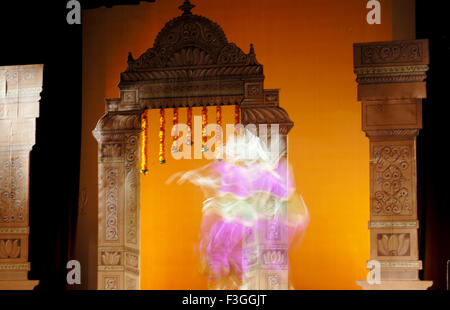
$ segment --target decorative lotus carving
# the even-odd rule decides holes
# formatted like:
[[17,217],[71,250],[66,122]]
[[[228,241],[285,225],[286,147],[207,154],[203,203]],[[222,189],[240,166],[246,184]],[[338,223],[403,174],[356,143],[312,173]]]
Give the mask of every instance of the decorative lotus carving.
[[285,264],[286,260],[286,255],[285,251],[278,250],[274,250],[272,251],[268,251],[263,254],[263,263],[266,265],[280,265]]
[[128,253],[127,252],[126,257],[127,265],[133,267],[138,268],[139,263],[139,259],[137,255]]
[[398,233],[396,234],[378,234],[378,256],[406,256],[410,255],[410,233]]
[[206,65],[210,65],[214,64],[213,60],[209,54],[200,48],[195,48],[189,47],[181,50],[173,54],[168,61],[167,64],[168,67],[196,66]]
[[18,239],[13,239],[15,240],[10,239],[4,240],[0,240],[0,259],[9,259],[18,258],[20,254],[21,249],[20,244],[20,240]]
[[120,263],[121,254],[120,252],[104,251],[106,252],[102,252],[102,265],[119,265]]

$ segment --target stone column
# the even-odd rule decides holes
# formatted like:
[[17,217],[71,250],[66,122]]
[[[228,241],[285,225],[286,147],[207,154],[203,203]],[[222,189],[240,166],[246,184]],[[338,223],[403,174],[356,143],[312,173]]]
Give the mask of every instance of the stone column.
[[[243,256],[249,263],[249,272],[245,274],[243,280],[245,288],[251,290],[285,290],[289,289],[288,250],[288,233],[284,226],[272,221],[258,223],[259,227],[256,229],[260,234],[251,233],[243,242]],[[263,90],[262,81],[246,83],[245,88],[245,98],[241,106],[242,125],[255,124],[259,135],[264,134],[259,131],[259,124],[266,124],[267,128],[268,142],[271,134],[271,126],[275,124],[279,126],[279,132],[287,147],[287,135],[294,124],[290,119],[286,111],[279,106],[279,90]]]
[[107,113],[98,123],[94,133],[98,143],[98,173],[99,177],[98,206],[98,270],[97,285],[98,289],[112,290],[116,289],[121,290],[127,289],[132,290],[139,289],[140,285],[139,275],[140,265],[139,255],[140,251],[140,218],[139,214],[140,192],[139,157],[141,124],[140,119],[142,110],[116,111],[121,105],[120,100],[108,100]]
[[28,259],[29,213],[29,164],[30,152],[35,142],[35,121],[39,114],[39,103],[43,77],[43,65],[25,65],[23,66],[14,66],[0,67],[0,290],[8,289],[19,290],[33,289],[39,282],[28,280],[28,273],[30,266]]
[[364,289],[426,289],[432,285],[432,281],[420,281],[418,275],[422,265],[418,255],[418,232],[419,224],[417,213],[416,137],[422,127],[422,99],[426,97],[426,86],[425,79],[429,61],[427,40],[413,40],[354,44],[354,70],[357,75],[358,89],[358,100],[362,102],[362,128],[370,142],[370,219],[369,223],[370,235],[370,260],[376,262],[368,264],[367,268],[376,268],[371,272],[374,276],[379,272],[379,282],[374,278],[356,282]]

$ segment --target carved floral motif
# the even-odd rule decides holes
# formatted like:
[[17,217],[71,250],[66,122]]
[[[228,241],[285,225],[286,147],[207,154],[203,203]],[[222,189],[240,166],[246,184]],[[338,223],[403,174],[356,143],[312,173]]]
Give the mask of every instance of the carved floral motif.
[[137,215],[138,210],[137,203],[138,205],[137,196],[138,191],[137,186],[137,179],[138,177],[136,171],[131,171],[127,173],[126,182],[126,209],[127,233],[126,231],[127,242],[130,243],[137,244],[137,231],[138,213]]
[[215,60],[217,58],[221,48],[227,44],[227,40],[223,31],[220,26],[204,17],[196,15],[183,15],[168,22],[158,35],[155,41],[155,45],[135,61],[133,60],[129,61],[129,70],[134,70],[152,67],[162,67],[173,54],[185,47],[190,45],[200,47]]
[[224,78],[234,76],[263,76],[263,68],[257,61],[252,45],[248,55],[233,43],[229,43],[221,27],[207,18],[196,15],[188,14],[176,18],[168,22],[158,35],[153,47],[149,49],[136,60],[130,54],[128,58],[128,69],[121,74],[121,85],[128,85],[133,82],[142,81],[147,82],[166,79],[171,80],[205,80],[213,78]]
[[24,202],[21,198],[24,194],[24,176],[23,172],[24,166],[24,159],[18,156],[5,160],[0,163],[0,222],[6,223],[25,222],[25,207]]
[[377,239],[378,245],[377,243],[378,256],[410,256],[410,233],[395,233],[393,234],[378,234]]
[[13,80],[14,81],[20,81],[31,80],[35,79],[35,78],[38,73],[39,72],[35,69],[16,69],[12,70],[6,70],[2,72],[0,72],[0,82],[9,81]]
[[375,161],[374,172],[374,193],[373,212],[377,215],[408,215],[412,213],[409,197],[408,183],[410,180],[411,152],[409,146],[401,146],[389,145],[391,146],[374,147],[374,155]]
[[106,178],[105,176],[106,184],[106,240],[119,240],[118,225],[118,202],[119,190],[117,182],[118,182],[119,170],[116,168],[108,168],[105,173],[106,173]]
[[118,288],[118,278],[116,277],[105,277],[104,280],[104,289],[107,290],[117,290]]
[[130,253],[127,253],[126,256],[126,263],[127,265],[132,267],[137,268],[139,267],[139,259],[138,255]]
[[389,44],[368,45],[362,46],[362,64],[372,64],[395,63],[406,63],[413,62],[422,61],[423,57],[423,45],[419,42],[401,42],[397,44],[387,43]]
[[121,261],[121,252],[115,251],[103,251],[101,257],[102,265],[120,265]]
[[287,254],[285,250],[268,250],[263,252],[262,256],[262,260],[263,264],[268,265],[283,265],[287,264]]
[[121,155],[121,144],[103,144],[102,147],[102,157],[107,158],[111,158],[120,157]]
[[125,181],[126,205],[126,217],[127,229],[126,234],[127,242],[130,243],[137,244],[138,216],[138,177],[137,168],[139,157],[139,146],[138,142],[139,140],[138,135],[131,135],[127,138],[126,147],[126,169],[127,173]]
[[130,243],[137,244],[138,206],[138,201],[137,197],[138,189],[138,176],[136,172],[136,167],[134,167],[136,164],[138,156],[137,136],[129,138],[127,146],[127,174],[125,182],[126,196],[126,216],[127,230],[126,234],[127,242]]
[[0,259],[9,259],[18,258],[20,255],[21,250],[20,241],[19,239],[0,239]]
[[235,44],[231,43],[227,44],[229,45],[224,46],[219,55],[217,63],[220,64],[246,64],[248,61],[248,56],[238,47]]
[[281,278],[279,274],[275,273],[269,273],[271,274],[267,274],[267,289],[272,290],[279,290],[281,286]]
[[259,97],[262,93],[262,84],[258,83],[247,84],[246,87],[246,97]]
[[187,47],[173,54],[167,63],[167,67],[177,67],[190,66],[213,65],[213,59],[203,50],[199,48]]

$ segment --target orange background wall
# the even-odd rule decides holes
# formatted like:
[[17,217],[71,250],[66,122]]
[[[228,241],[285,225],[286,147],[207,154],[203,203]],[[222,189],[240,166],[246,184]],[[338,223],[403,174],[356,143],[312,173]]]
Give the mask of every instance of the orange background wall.
[[[382,25],[370,25],[366,23],[366,1],[360,0],[282,0],[234,0],[220,1],[194,0],[193,13],[205,16],[221,25],[229,40],[248,52],[250,43],[254,44],[258,61],[263,64],[266,77],[265,88],[281,88],[280,103],[289,113],[295,125],[289,136],[289,158],[294,170],[298,191],[303,195],[311,214],[311,222],[300,248],[291,252],[291,280],[295,289],[358,289],[354,280],[366,278],[365,262],[369,257],[369,233],[367,227],[369,216],[369,196],[368,141],[361,129],[360,105],[356,99],[356,84],[352,66],[352,43],[357,42],[391,40],[393,31],[392,14],[392,1],[382,1]],[[125,71],[127,55],[130,50],[136,58],[153,45],[155,37],[167,21],[179,15],[178,7],[182,0],[157,0],[156,3],[143,3],[138,6],[122,6],[85,11],[83,17],[83,133],[80,191],[80,209],[75,258],[82,262],[84,288],[94,289],[96,284],[97,190],[97,143],[91,133],[104,111],[104,98],[119,97],[118,85],[120,72]],[[178,185],[165,183],[170,176],[179,171],[193,169],[205,164],[206,160],[190,160],[176,161],[171,158],[169,140],[167,144],[167,164],[161,166],[157,161],[158,111],[150,111],[149,174],[141,177],[141,288],[146,289],[206,289],[206,279],[198,274],[198,259],[192,251],[197,240],[201,216],[202,192],[191,184]],[[227,107],[224,113],[224,121],[232,122],[232,107]],[[167,132],[169,133],[172,111],[167,112]],[[185,112],[181,111],[181,121],[185,120]]]

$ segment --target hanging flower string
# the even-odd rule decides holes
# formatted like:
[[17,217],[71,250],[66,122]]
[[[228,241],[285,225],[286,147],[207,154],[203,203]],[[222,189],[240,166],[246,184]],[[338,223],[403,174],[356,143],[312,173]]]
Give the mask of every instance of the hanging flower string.
[[187,139],[187,145],[191,145],[193,144],[192,137],[192,107],[188,107],[187,114],[187,124],[188,128]]
[[221,127],[222,123],[222,111],[221,106],[218,105],[216,108],[216,118],[217,128],[218,126],[216,133],[216,139],[218,146],[222,142],[221,139],[222,138],[220,134]]
[[160,142],[159,149],[159,162],[162,164],[166,163],[165,162],[165,144],[164,146],[165,140],[165,113],[164,109],[161,108],[160,111],[160,123],[159,142]]
[[141,126],[142,130],[141,137],[141,171],[144,175],[148,173],[148,166],[147,151],[148,131],[147,133],[148,125],[148,110],[146,109],[142,115],[141,120]]
[[173,111],[173,124],[172,133],[173,139],[172,150],[171,148],[172,153],[176,153],[179,152],[178,137],[179,139],[178,122],[178,108],[174,108]]
[[241,133],[240,127],[241,126],[237,127],[240,123],[241,119],[240,121],[240,109],[238,105],[235,105],[235,116],[234,114],[235,118],[235,129],[238,135],[242,134]]
[[235,108],[235,125],[238,125],[240,122],[240,109],[238,105],[236,105]]
[[202,152],[206,152],[207,150],[206,145],[205,147],[207,140],[207,134],[206,129],[208,118],[207,112],[207,108],[205,105],[202,109]]

